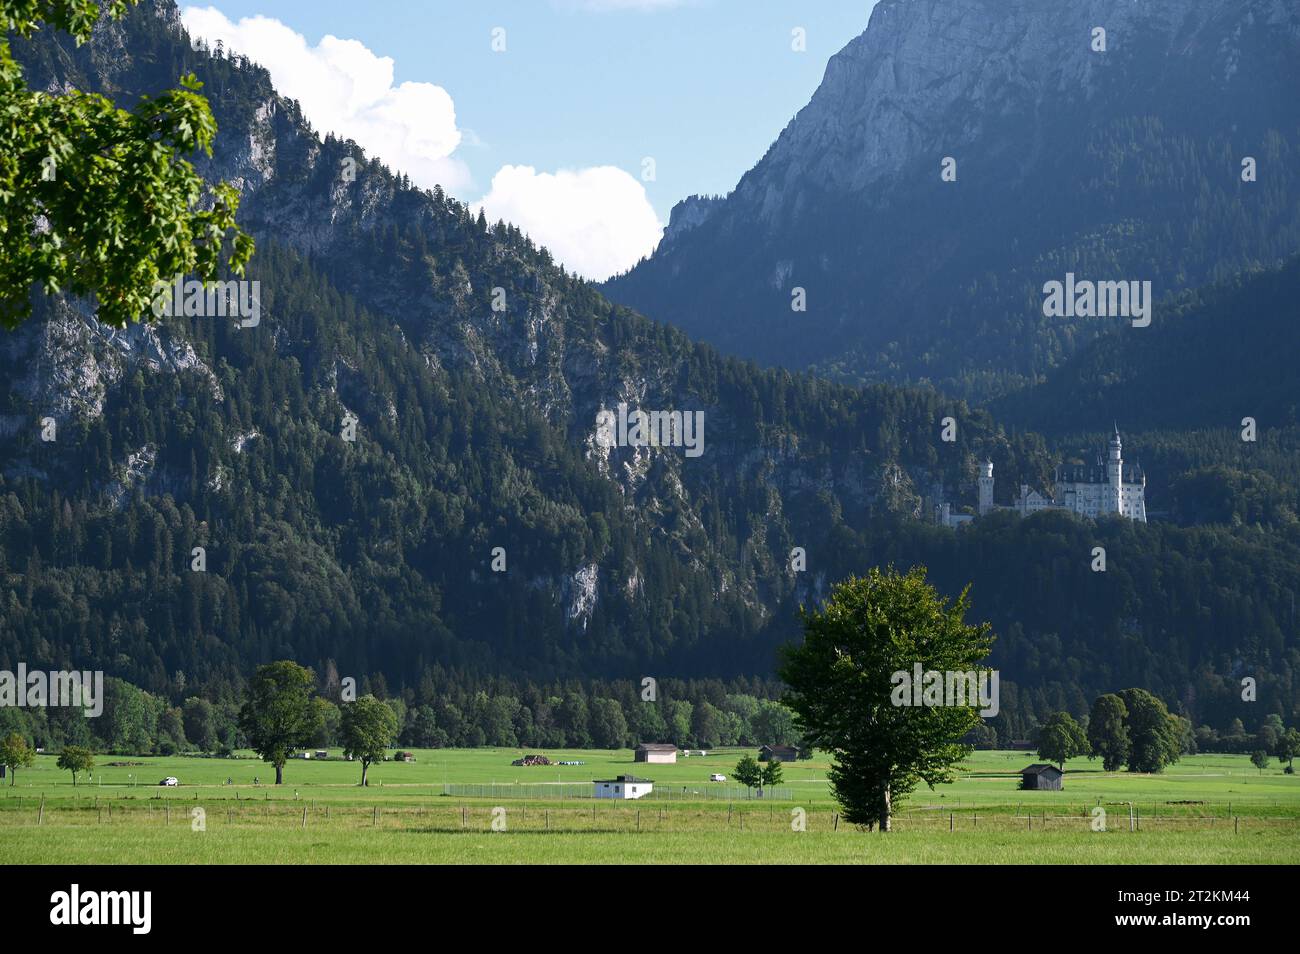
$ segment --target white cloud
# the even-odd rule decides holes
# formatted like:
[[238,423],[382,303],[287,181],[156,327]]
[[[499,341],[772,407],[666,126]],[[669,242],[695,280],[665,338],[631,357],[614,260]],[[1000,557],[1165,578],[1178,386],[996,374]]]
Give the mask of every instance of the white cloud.
[[211,46],[220,38],[227,50],[238,51],[267,68],[279,93],[299,101],[308,120],[320,131],[355,140],[371,155],[375,155],[396,171],[408,174],[416,185],[427,188],[440,183],[447,191],[463,187],[471,181],[466,165],[451,155],[461,143],[453,100],[446,90],[431,83],[407,82],[394,86],[393,59],[376,55],[360,42],[327,35],[315,46],[280,21],[259,15],[233,22],[215,8],[186,7],[181,17],[191,36],[203,36]]
[[489,192],[479,203],[491,223],[501,219],[516,224],[569,269],[589,279],[602,280],[633,265],[642,256],[651,253],[664,231],[641,183],[625,171],[611,165],[539,174],[532,166],[505,165],[495,175]]
[[[233,22],[214,7],[186,7],[181,16],[190,34],[247,56],[267,68],[279,93],[297,100],[315,129],[352,139],[397,172],[405,172],[420,188],[440,184],[451,194],[471,185],[468,167],[453,154],[462,143],[476,142],[474,133],[458,129],[454,101],[444,88],[428,83],[406,82],[394,87],[394,60],[374,54],[363,43],[327,35],[315,46],[279,20],[258,15]],[[497,172],[487,195],[480,202],[490,219],[515,223],[574,272],[597,281],[629,267],[656,246],[664,231],[640,183],[626,172],[609,165],[539,174],[533,167],[506,165]],[[646,8],[675,5],[680,0],[575,0],[593,9]]]

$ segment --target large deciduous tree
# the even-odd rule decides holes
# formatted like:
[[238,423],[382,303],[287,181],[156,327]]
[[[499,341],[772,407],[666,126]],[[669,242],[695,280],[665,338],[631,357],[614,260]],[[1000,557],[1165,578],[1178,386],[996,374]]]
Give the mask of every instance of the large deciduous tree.
[[310,744],[319,726],[321,715],[312,695],[315,679],[312,671],[287,659],[259,666],[250,683],[244,704],[240,712],[240,727],[254,752],[275,768],[275,784],[282,784],[283,765],[294,751]]
[[954,766],[971,751],[960,739],[981,720],[976,705],[898,705],[894,674],[911,672],[918,663],[924,672],[980,673],[993,640],[988,623],[969,625],[963,620],[969,604],[966,590],[954,603],[943,599],[928,583],[922,567],[903,573],[874,569],[864,578],[852,578],[835,586],[824,609],[803,613],[804,639],[801,645],[785,648],[780,675],[790,689],[785,701],[794,711],[808,743],[831,753],[830,781],[848,822],[889,831],[894,805],[923,781],[930,786],[953,780]]
[[1130,772],[1160,773],[1167,765],[1177,762],[1181,754],[1183,731],[1178,717],[1170,714],[1164,702],[1146,690],[1131,687],[1119,693],[1128,712],[1126,722],[1131,743],[1128,764]]
[[1089,754],[1091,749],[1085,730],[1067,712],[1058,712],[1052,714],[1043,724],[1039,733],[1038,756],[1048,762],[1057,763],[1059,768],[1064,772],[1064,764],[1068,759]]
[[73,745],[69,745],[64,747],[56,763],[58,768],[71,772],[74,788],[77,783],[77,777],[80,772],[89,771],[94,768],[94,754],[89,748]]
[[1090,714],[1087,733],[1092,752],[1091,757],[1102,757],[1104,771],[1117,772],[1129,758],[1131,743],[1127,726],[1128,713],[1124,701],[1119,695],[1108,693],[1100,696],[1094,701]]
[[[0,325],[13,327],[29,315],[31,288],[95,295],[99,320],[119,328],[149,315],[156,282],[171,282],[175,274],[193,272],[205,279],[217,279],[227,237],[233,239],[227,264],[238,275],[253,252],[253,242],[235,223],[239,192],[227,182],[208,188],[184,156],[200,150],[210,155],[217,124],[193,74],[180,78],[180,87],[143,100],[130,112],[117,108],[103,95],[72,90],[54,93],[29,90],[6,35],[0,35]],[[8,33],[27,38],[44,23],[72,34],[80,44],[89,38],[102,10],[98,0],[0,0],[0,16]],[[135,0],[107,0],[102,13],[119,18]]]
[[14,732],[0,740],[0,764],[7,766],[10,772],[10,786],[14,784],[17,769],[30,767],[35,762],[35,751],[19,733]]
[[392,743],[398,732],[397,718],[392,708],[372,695],[365,695],[350,703],[344,703],[341,710],[340,731],[345,756],[362,762],[361,787],[368,784],[368,769],[371,764],[384,758],[386,750]]

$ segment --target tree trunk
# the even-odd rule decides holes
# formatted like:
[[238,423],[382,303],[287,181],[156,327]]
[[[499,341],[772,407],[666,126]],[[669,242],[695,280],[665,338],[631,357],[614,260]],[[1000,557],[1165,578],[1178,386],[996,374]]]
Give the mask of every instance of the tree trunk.
[[363,760],[362,763],[362,778],[361,783],[362,787],[366,787],[368,784],[367,777],[369,761]]
[[891,831],[891,819],[892,805],[890,788],[887,784],[882,792],[881,817],[881,822],[880,829],[882,833]]
[[278,785],[282,784],[282,777],[283,763],[278,763],[274,765],[276,775],[275,780],[275,784]]

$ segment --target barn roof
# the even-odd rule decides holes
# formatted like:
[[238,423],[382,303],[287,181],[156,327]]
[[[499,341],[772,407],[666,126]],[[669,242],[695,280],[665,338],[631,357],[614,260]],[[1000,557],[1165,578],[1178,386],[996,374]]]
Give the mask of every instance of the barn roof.
[[1021,770],[1021,775],[1034,774],[1043,774],[1050,771],[1058,774],[1062,774],[1060,769],[1053,765],[1042,763],[1035,763]]
[[676,751],[676,744],[654,743],[642,743],[637,746],[637,750],[656,751]]

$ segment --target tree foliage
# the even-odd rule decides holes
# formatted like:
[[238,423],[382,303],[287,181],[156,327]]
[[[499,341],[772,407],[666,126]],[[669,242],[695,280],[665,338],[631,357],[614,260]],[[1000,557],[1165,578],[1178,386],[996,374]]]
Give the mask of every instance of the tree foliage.
[[64,747],[57,760],[57,768],[69,771],[72,775],[73,785],[77,785],[77,778],[79,773],[92,770],[94,766],[94,754],[89,748],[75,745],[70,745]]
[[341,711],[340,732],[345,756],[360,761],[362,766],[361,786],[367,785],[368,768],[372,763],[383,760],[386,750],[396,738],[399,728],[397,718],[392,708],[372,695],[365,695],[352,702],[344,704]]
[[1091,752],[1090,757],[1102,757],[1104,771],[1111,772],[1119,770],[1128,760],[1132,748],[1127,723],[1128,712],[1123,699],[1119,695],[1108,693],[1097,698],[1093,704],[1088,724],[1087,736]]
[[1077,723],[1069,713],[1059,712],[1049,717],[1040,730],[1038,746],[1039,757],[1049,762],[1056,762],[1059,768],[1064,772],[1064,762],[1071,758],[1090,754],[1091,746],[1084,728]]
[[30,767],[35,762],[35,752],[24,737],[16,732],[12,732],[0,739],[0,763],[8,768],[10,775],[10,786],[15,784],[17,769]]
[[313,697],[314,677],[313,672],[287,659],[258,667],[250,682],[245,702],[240,712],[240,726],[250,746],[262,759],[275,767],[277,785],[282,783],[283,766],[294,751],[310,744],[319,725],[320,714]]
[[918,663],[925,672],[962,673],[982,671],[993,641],[988,623],[969,625],[963,621],[969,604],[966,591],[950,604],[927,582],[924,569],[915,568],[905,573],[872,569],[867,576],[838,583],[822,610],[804,611],[804,643],[785,649],[780,675],[791,689],[786,699],[810,743],[832,754],[831,787],[849,823],[888,830],[894,805],[923,781],[931,787],[952,780],[954,766],[971,750],[959,740],[981,720],[972,705],[895,705],[894,673],[911,673]]
[[[217,277],[227,236],[233,239],[228,264],[239,275],[252,253],[254,243],[234,222],[240,196],[234,187],[224,182],[209,189],[184,156],[199,150],[210,155],[217,124],[193,74],[181,77],[179,88],[143,100],[131,111],[121,110],[102,95],[73,90],[56,93],[29,90],[6,37],[0,37],[0,323],[11,328],[30,314],[30,289],[96,296],[99,320],[119,328],[149,315],[157,281],[171,282],[175,275],[196,272],[205,279]],[[42,23],[71,33],[79,43],[88,39],[101,11],[97,0],[1,0],[0,10],[11,33],[28,38]],[[121,17],[128,0],[110,0],[103,9],[108,17]]]

